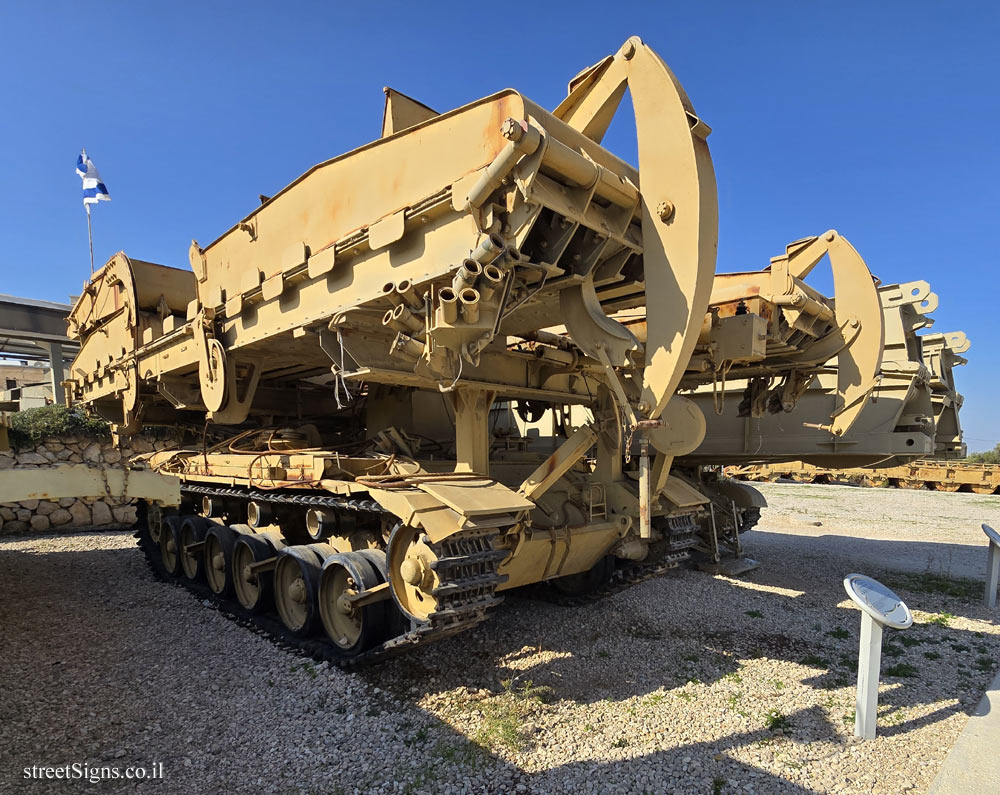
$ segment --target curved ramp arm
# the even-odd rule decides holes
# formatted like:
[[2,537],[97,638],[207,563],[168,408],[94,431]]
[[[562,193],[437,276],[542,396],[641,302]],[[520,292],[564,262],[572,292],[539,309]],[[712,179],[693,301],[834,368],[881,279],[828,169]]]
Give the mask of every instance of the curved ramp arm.
[[877,382],[881,366],[885,337],[884,318],[876,284],[866,263],[850,243],[832,229],[826,236],[834,283],[835,311],[838,320],[858,329],[857,334],[838,355],[837,409],[832,415],[831,433],[837,436],[845,435],[857,420],[867,403],[867,399]]
[[717,190],[713,167],[706,140],[711,129],[698,119],[684,90],[664,62],[637,37],[631,37],[615,55],[584,71],[571,83],[569,95],[553,114],[598,142],[603,137],[627,87],[631,92],[638,140],[644,273],[647,311],[647,338],[640,413],[651,420],[660,416],[677,387],[692,354],[709,302],[715,271],[718,228]]
[[825,255],[829,255],[834,285],[836,329],[822,349],[836,351],[838,360],[837,381],[837,407],[831,415],[831,424],[820,426],[838,437],[847,434],[867,404],[867,399],[878,380],[885,341],[884,319],[878,288],[866,263],[850,243],[835,230],[829,230],[821,236],[801,240],[789,245],[785,256],[772,260],[772,271],[784,270],[791,279],[804,279]]

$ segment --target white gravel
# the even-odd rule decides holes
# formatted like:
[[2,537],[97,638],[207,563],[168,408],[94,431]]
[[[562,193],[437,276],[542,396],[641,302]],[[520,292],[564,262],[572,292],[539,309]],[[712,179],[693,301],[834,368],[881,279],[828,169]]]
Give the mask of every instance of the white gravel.
[[860,744],[851,738],[859,613],[847,602],[840,579],[866,559],[860,533],[880,541],[866,553],[890,569],[911,544],[980,540],[953,537],[957,521],[996,517],[1000,503],[973,506],[976,495],[931,494],[912,518],[913,503],[889,491],[764,484],[774,507],[747,541],[748,553],[764,561],[761,568],[737,580],[684,570],[640,585],[594,604],[570,609],[513,596],[484,627],[355,675],[305,660],[236,625],[177,587],[154,581],[130,535],[112,532],[0,539],[0,626],[4,632],[0,663],[0,791],[67,792],[66,781],[23,781],[22,768],[32,765],[164,765],[164,782],[104,782],[95,790],[176,792],[293,791],[333,793],[404,792],[900,792],[925,790],[993,674],[1000,649],[1000,631],[970,586],[951,596],[929,590],[944,580],[884,572],[870,562],[862,569],[896,587],[917,614],[918,624],[904,633],[888,633],[883,669],[905,663],[912,677],[883,676],[878,740]]

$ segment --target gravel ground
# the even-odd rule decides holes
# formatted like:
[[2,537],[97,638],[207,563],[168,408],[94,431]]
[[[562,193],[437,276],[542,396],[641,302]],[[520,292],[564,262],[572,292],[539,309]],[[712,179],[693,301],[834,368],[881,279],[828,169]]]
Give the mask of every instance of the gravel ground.
[[[301,791],[323,793],[412,792],[924,792],[998,666],[1000,635],[974,583],[913,573],[926,569],[926,545],[968,546],[984,554],[977,522],[1000,519],[1000,498],[764,483],[772,508],[745,543],[762,568],[734,580],[685,570],[652,580],[593,604],[571,609],[512,595],[486,626],[359,674],[347,674],[296,656],[230,621],[180,588],[153,580],[129,534],[111,532],[0,539],[0,628],[0,791],[64,792],[77,787],[62,781],[24,781],[22,769],[32,765],[163,766],[163,782],[104,782],[90,789],[131,791],[155,786],[166,792]],[[851,737],[859,616],[844,595],[840,579],[863,563],[863,570],[896,588],[915,612],[917,624],[905,632],[886,631],[878,740],[859,744]]]

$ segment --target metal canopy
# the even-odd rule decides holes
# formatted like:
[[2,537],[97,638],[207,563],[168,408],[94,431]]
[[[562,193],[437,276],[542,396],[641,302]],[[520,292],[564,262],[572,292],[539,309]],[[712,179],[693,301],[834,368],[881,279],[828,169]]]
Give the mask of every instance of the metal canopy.
[[78,347],[77,343],[68,339],[66,319],[72,307],[67,304],[21,298],[0,293],[0,352],[7,353],[8,348],[24,348],[35,347],[35,354],[39,353],[34,343],[51,342],[58,343],[68,347]]
[[30,360],[46,360],[50,361],[53,395],[57,403],[63,403],[62,381],[64,374],[64,360],[71,360],[79,350],[79,343],[68,338],[66,334],[67,326],[66,319],[72,307],[68,304],[21,298],[0,293],[0,357]]

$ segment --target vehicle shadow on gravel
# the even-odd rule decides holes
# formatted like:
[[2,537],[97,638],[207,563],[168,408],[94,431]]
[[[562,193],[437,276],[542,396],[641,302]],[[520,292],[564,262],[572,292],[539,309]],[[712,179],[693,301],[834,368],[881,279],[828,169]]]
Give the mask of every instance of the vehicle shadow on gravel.
[[778,532],[771,530],[753,533],[747,540],[750,554],[766,562],[783,553],[815,559],[833,556],[845,565],[872,569],[931,574],[962,579],[985,577],[987,544],[984,535],[975,528],[970,528],[968,537],[976,543],[965,544],[904,540],[869,539],[831,533],[820,535]]
[[[612,702],[625,712],[668,698],[689,700],[693,716],[705,710],[738,711],[744,707],[727,701],[740,692],[744,666],[760,659],[785,664],[786,686],[807,688],[812,706],[787,715],[796,742],[846,742],[850,734],[857,669],[860,615],[843,590],[842,577],[854,568],[844,556],[817,556],[817,568],[807,572],[772,562],[738,579],[681,569],[591,604],[567,608],[512,593],[491,621],[472,632],[362,675],[374,683],[396,680],[407,683],[401,694],[417,703],[424,695],[452,696],[459,704],[472,692],[493,698],[513,688],[544,689],[553,702],[599,709]],[[917,614],[917,623],[906,632],[886,631],[883,647],[879,734],[894,738],[963,713],[971,713],[993,675],[1000,652],[1000,636],[951,625],[966,620],[990,621],[991,614],[982,607],[980,585],[972,581],[884,570],[873,566],[861,569],[891,585]],[[707,745],[716,748],[766,741],[774,735],[763,728]],[[902,542],[878,542],[873,554],[892,562]],[[744,705],[757,722],[768,704]],[[711,686],[727,688],[715,703],[704,692]],[[686,746],[661,752],[671,759]]]

